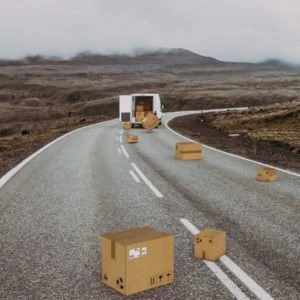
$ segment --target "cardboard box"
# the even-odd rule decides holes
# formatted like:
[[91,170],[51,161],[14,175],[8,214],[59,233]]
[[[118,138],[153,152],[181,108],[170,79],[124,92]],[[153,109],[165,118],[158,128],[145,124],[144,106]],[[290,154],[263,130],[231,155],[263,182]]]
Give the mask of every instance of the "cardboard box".
[[194,236],[194,256],[202,260],[208,260],[213,261],[225,254],[226,250],[226,232],[210,228],[207,228],[202,231]]
[[134,135],[128,135],[127,138],[127,142],[130,143],[137,143],[138,141],[138,136]]
[[201,160],[202,158],[202,153],[198,152],[192,153],[185,153],[178,151],[176,151],[175,155],[177,159],[182,160]]
[[175,151],[175,155],[177,159],[184,160],[201,160],[202,158],[202,145],[198,143],[183,142],[181,143],[176,143]]
[[136,112],[143,112],[144,110],[144,106],[142,105],[137,105],[136,108]]
[[123,294],[128,295],[167,284],[173,282],[174,239],[172,235],[155,229],[150,227],[144,227],[120,232],[105,234],[101,237],[102,249],[102,281],[109,286]]
[[157,116],[150,112],[149,112],[145,118],[144,117],[143,123],[143,127],[148,130],[152,130],[156,127],[158,126],[159,120]]
[[131,123],[129,122],[124,122],[122,127],[124,130],[128,130],[131,129]]
[[269,168],[263,167],[265,168],[261,168],[258,170],[258,174],[256,179],[259,181],[268,182],[275,181],[277,178],[277,171],[275,169]]
[[143,112],[136,112],[136,122],[142,122],[145,117],[145,113]]

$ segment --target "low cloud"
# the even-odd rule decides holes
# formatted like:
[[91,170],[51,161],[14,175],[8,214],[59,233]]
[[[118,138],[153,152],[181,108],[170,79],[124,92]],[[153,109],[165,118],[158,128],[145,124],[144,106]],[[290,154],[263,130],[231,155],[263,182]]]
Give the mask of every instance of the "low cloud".
[[166,0],[162,1],[156,0],[149,1],[135,0],[112,0],[108,1],[90,0],[84,1],[62,0],[43,1],[37,0],[28,0],[24,1],[10,0],[1,4],[0,17],[0,58],[16,58],[34,54],[53,55],[68,57],[83,51],[90,51],[100,53],[132,53],[136,48],[159,47],[171,48],[176,47],[189,49],[200,54],[228,61],[246,61],[255,62],[270,58],[275,58],[285,60],[289,62],[300,63],[300,35],[297,30],[300,26],[300,2],[296,0],[266,0],[262,1],[254,0],[229,0],[225,1],[215,0]]

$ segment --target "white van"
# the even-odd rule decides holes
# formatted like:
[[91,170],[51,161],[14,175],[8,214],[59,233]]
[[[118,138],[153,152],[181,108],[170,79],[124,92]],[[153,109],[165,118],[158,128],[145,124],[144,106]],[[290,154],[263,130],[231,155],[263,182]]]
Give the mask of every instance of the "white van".
[[121,95],[119,98],[119,117],[121,122],[130,122],[132,125],[139,124],[141,125],[144,117],[150,112],[156,114],[159,120],[159,125],[161,125],[162,113],[162,107],[160,99],[159,94],[133,94],[131,95]]

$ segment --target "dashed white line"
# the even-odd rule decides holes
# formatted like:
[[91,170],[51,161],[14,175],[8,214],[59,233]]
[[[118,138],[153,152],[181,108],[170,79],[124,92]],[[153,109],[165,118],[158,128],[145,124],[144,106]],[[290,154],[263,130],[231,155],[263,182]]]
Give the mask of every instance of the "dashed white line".
[[181,218],[180,220],[183,225],[194,235],[198,234],[200,231],[191,223],[186,219],[185,218]]
[[260,299],[269,300],[274,299],[263,289],[251,278],[237,265],[228,257],[225,255],[220,258],[220,261],[234,274]]
[[236,299],[243,300],[249,299],[233,281],[229,278],[227,274],[222,271],[214,262],[204,260],[203,262],[208,266],[208,267],[216,276],[226,287],[236,298]]
[[134,172],[135,171],[131,170],[129,172],[133,178],[137,183],[140,183],[140,179],[138,177]]
[[[261,287],[250,277],[237,265],[229,258],[225,254],[219,259],[228,269],[256,295],[260,299],[265,300],[269,300],[274,299]],[[222,270],[213,262],[202,260],[216,275],[234,296],[238,299],[249,299]],[[183,225],[194,235],[200,232],[190,221],[184,218],[179,219]],[[235,293],[238,292],[237,296]]]
[[123,129],[121,129],[120,132],[121,136],[123,133]]
[[131,163],[132,166],[141,178],[145,183],[153,192],[158,198],[162,198],[163,196],[160,192],[151,182],[142,172],[136,165],[135,163]]
[[[253,160],[237,155],[220,150],[213,147],[208,146],[204,144],[202,144],[203,147],[220,153],[236,158],[259,165],[275,169],[281,172],[298,177],[300,177],[300,174],[298,173],[293,172],[267,164],[263,163]],[[167,120],[165,123],[166,128],[178,136],[192,142],[198,142],[182,135],[172,129],[168,126],[168,122],[179,116],[174,116]],[[181,114],[182,117],[185,114]]]
[[121,154],[122,153],[120,148],[118,148],[118,152]]
[[122,144],[121,147],[121,148],[126,158],[129,158],[130,157],[125,148]]

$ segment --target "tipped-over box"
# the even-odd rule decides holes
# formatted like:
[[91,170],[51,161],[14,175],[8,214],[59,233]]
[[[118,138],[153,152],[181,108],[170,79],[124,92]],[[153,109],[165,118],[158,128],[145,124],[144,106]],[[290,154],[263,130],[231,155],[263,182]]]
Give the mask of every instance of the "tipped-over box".
[[129,122],[124,122],[122,128],[126,130],[132,129],[131,128],[131,123]]
[[156,127],[158,126],[159,121],[158,117],[151,112],[149,112],[146,116],[143,121],[143,127],[148,130],[152,130]]
[[184,142],[180,142],[182,143],[176,143],[175,154],[176,158],[182,160],[201,160],[202,158],[202,144],[196,143]]
[[275,169],[271,168],[263,167],[265,168],[261,168],[258,170],[258,174],[256,179],[259,181],[268,182],[275,181],[277,178],[277,171]]
[[102,281],[109,286],[123,294],[128,295],[167,284],[173,282],[174,239],[172,235],[155,229],[150,227],[144,227],[120,232],[105,234],[101,237],[102,251]]
[[138,141],[138,136],[134,135],[128,135],[127,138],[127,142],[130,143],[137,143]]
[[221,256],[225,254],[226,250],[226,232],[210,228],[207,228],[202,231],[194,236],[194,256],[202,260],[208,260],[213,261],[217,259]]

